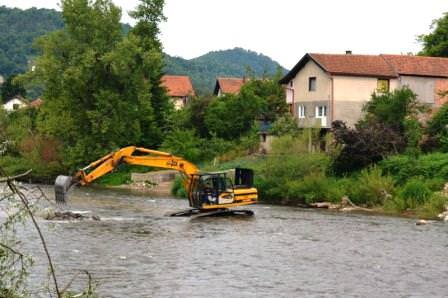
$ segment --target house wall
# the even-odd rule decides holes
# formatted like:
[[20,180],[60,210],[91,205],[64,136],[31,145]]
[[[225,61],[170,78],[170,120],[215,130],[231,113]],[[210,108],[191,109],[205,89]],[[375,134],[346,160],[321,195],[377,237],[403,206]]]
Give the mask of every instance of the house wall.
[[[301,101],[317,101],[328,100],[330,99],[331,85],[330,76],[324,71],[313,61],[309,61],[297,74],[293,81],[294,95],[294,99],[296,102]],[[308,81],[310,77],[316,77],[316,91],[308,91]]]
[[[376,91],[377,87],[378,77],[340,76],[333,76],[333,80],[334,88],[333,86],[334,106],[334,119],[345,121],[349,126],[353,126],[362,116],[362,108],[367,101],[370,100],[372,93]],[[389,81],[390,91],[396,89],[399,85],[398,79],[390,79]]]
[[[293,86],[287,86],[295,91],[289,91],[287,98],[288,104],[290,101],[293,94],[294,102],[294,115],[298,116],[298,107],[301,105],[305,106],[305,110],[306,118],[298,118],[299,125],[303,127],[307,127],[311,126],[316,127],[330,127],[331,123],[330,117],[331,113],[330,99],[331,97],[331,80],[329,75],[318,66],[315,62],[310,60],[297,74],[292,81],[293,81]],[[327,107],[327,120],[316,119],[315,112],[316,106],[321,106],[323,105]],[[316,91],[309,91],[309,77],[316,77]]]
[[179,110],[183,108],[188,101],[188,97],[172,97],[172,101],[174,105],[175,110]]
[[435,106],[438,107],[442,105],[447,102],[448,102],[448,94],[446,95],[443,94],[443,92],[448,92],[448,79],[437,79],[435,83],[435,88],[434,92],[435,96]]
[[400,76],[400,86],[407,86],[411,89],[417,94],[417,99],[421,102],[431,104],[429,105],[434,105],[435,101],[436,78],[427,77],[407,76]]
[[20,100],[16,98],[13,98],[4,104],[3,107],[6,111],[13,111],[14,109],[14,105],[18,105],[20,109],[21,108],[26,107],[26,104]]

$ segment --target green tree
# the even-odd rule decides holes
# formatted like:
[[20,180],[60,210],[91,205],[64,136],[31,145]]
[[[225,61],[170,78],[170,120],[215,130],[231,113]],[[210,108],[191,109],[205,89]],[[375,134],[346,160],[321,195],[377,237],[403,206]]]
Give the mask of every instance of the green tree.
[[1,98],[4,103],[15,96],[19,96],[24,97],[26,96],[26,91],[21,82],[15,81],[13,79],[17,76],[15,75],[10,75],[6,80],[1,87]]
[[448,57],[448,12],[445,12],[442,17],[438,19],[433,21],[431,28],[432,32],[428,34],[424,34],[419,36],[419,40],[423,45],[423,50],[418,54],[426,56]]
[[[36,44],[42,53],[36,60],[36,70],[26,75],[45,85],[44,96],[46,102],[41,109],[38,121],[38,128],[44,134],[58,138],[63,143],[65,164],[71,168],[76,167],[119,147],[131,144],[143,144],[153,146],[161,142],[161,126],[168,100],[158,89],[162,57],[160,43],[155,39],[157,24],[151,24],[153,19],[144,17],[138,20],[135,31],[131,31],[128,37],[123,37],[120,24],[121,12],[110,0],[62,0],[61,5],[65,28],[40,38]],[[141,1],[147,3],[163,3],[163,1],[148,1]],[[151,28],[150,32],[140,29],[146,26]]]

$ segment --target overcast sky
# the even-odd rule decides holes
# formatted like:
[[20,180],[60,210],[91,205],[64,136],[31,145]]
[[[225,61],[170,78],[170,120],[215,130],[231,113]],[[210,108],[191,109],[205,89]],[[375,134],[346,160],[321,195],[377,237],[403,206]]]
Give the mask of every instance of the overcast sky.
[[[332,53],[343,53],[347,50],[352,50],[354,54],[377,54],[381,53],[396,54],[420,51],[420,45],[416,41],[417,35],[429,33],[432,20],[442,17],[443,12],[448,12],[448,0],[326,0],[301,1],[297,0],[165,0],[165,11],[168,21],[161,26],[162,34],[161,38],[166,53],[190,59],[214,50],[227,49],[237,47],[248,49],[267,55],[289,69],[307,52]],[[28,8],[33,6],[58,9],[59,0],[0,0],[0,4],[12,7]],[[123,8],[123,22],[133,24],[127,13],[135,7],[139,0],[115,0],[114,3]]]

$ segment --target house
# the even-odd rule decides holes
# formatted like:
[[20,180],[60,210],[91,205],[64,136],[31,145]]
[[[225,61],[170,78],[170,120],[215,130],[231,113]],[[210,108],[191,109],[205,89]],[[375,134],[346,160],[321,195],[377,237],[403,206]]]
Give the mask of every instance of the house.
[[223,95],[224,94],[237,94],[239,93],[241,88],[245,83],[247,81],[246,78],[238,78],[224,77],[220,77],[222,78],[217,78],[215,85],[214,92],[213,94],[218,97]]
[[417,94],[418,100],[433,107],[441,106],[444,100],[440,94],[440,90],[448,90],[448,58],[442,58],[402,55],[354,55],[349,51],[345,54],[306,54],[279,82],[285,86],[286,92],[286,101],[289,105],[291,113],[298,118],[300,126],[304,127],[319,126],[323,128],[329,128],[333,120],[342,120],[351,126],[359,120],[362,115],[362,107],[370,99],[372,92],[384,92],[407,86]]
[[186,76],[164,75],[161,80],[161,84],[167,91],[168,96],[172,99],[174,105],[177,110],[182,108],[188,103],[192,96],[195,96],[195,92],[192,85],[190,78]]
[[28,102],[24,99],[20,97],[15,97],[5,102],[7,103],[3,104],[3,109],[7,111],[14,111],[23,108],[28,107]]

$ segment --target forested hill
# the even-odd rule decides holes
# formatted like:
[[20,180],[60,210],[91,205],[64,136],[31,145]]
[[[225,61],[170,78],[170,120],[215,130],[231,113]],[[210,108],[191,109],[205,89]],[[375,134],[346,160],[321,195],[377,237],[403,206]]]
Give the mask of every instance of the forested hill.
[[216,78],[222,76],[237,77],[241,77],[249,75],[254,75],[260,77],[264,75],[274,75],[279,67],[283,73],[287,70],[267,56],[251,51],[240,48],[235,48],[230,50],[214,51],[193,59],[188,60],[178,57],[165,56],[165,64],[166,62],[165,72],[170,74],[185,75],[189,75],[192,79],[195,90],[200,94],[212,93]]
[[0,75],[7,76],[14,73],[19,73],[26,70],[28,61],[35,53],[32,46],[33,40],[37,37],[63,27],[63,23],[59,12],[49,9],[39,9],[33,8],[25,10],[14,8],[8,8],[2,5],[0,8],[0,26],[1,30],[0,37]]
[[[28,62],[36,53],[32,46],[34,38],[63,27],[63,23],[60,12],[50,9],[41,9],[33,8],[25,10],[0,6],[0,27],[2,31],[0,35],[0,75],[7,77],[12,74],[24,72],[27,68]],[[247,75],[261,76],[265,74],[272,76],[280,65],[265,55],[239,48],[235,48],[231,50],[214,51],[190,60],[165,55],[165,73],[176,75],[187,75],[191,77],[197,94],[206,94],[212,92],[216,78],[220,76],[241,77]],[[131,27],[126,24],[122,24],[123,32],[125,35]],[[284,73],[285,68],[281,68]]]

